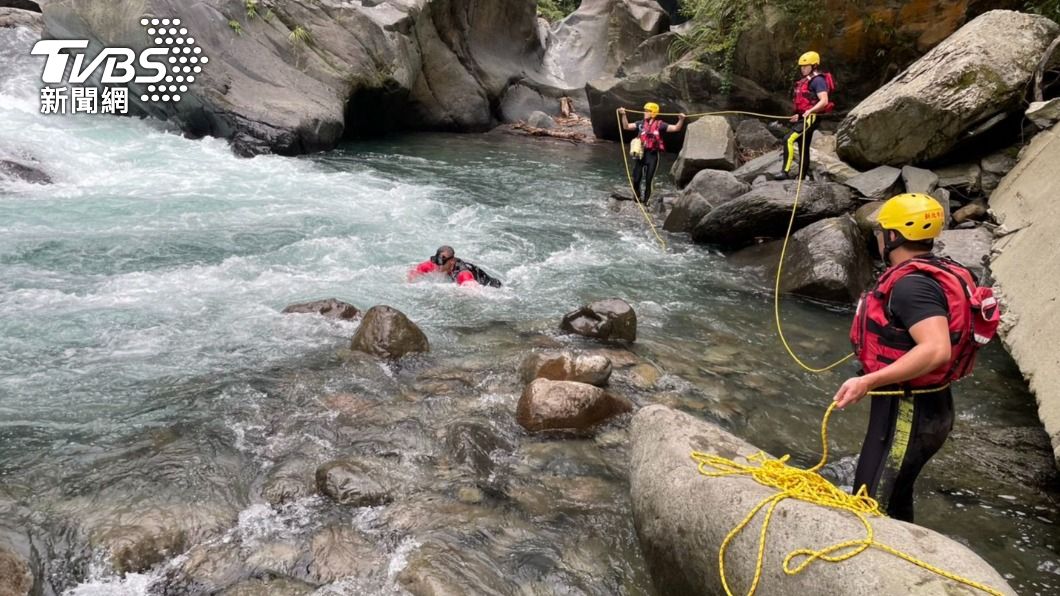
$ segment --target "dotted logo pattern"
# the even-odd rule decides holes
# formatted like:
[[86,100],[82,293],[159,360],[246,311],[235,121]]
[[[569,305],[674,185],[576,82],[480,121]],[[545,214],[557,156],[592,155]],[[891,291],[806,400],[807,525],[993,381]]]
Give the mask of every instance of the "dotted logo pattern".
[[202,55],[202,48],[195,44],[195,38],[191,36],[186,28],[181,26],[181,19],[151,18],[141,18],[140,23],[153,43],[151,47],[168,49],[166,76],[161,82],[147,86],[147,93],[141,95],[140,99],[145,102],[179,102],[182,98],[181,94],[187,92],[189,84],[194,83],[197,75],[202,72],[202,66],[209,62],[208,57]]

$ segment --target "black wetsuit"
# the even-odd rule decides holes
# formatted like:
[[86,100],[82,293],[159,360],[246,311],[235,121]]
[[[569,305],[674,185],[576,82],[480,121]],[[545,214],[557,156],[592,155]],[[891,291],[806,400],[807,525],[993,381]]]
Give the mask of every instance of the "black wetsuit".
[[461,271],[469,271],[480,285],[498,288],[503,286],[501,281],[491,276],[479,267],[473,264],[456,258],[456,263],[450,275],[451,278],[455,280]]
[[[864,484],[891,518],[913,522],[913,486],[920,472],[929,459],[942,447],[952,428],[954,417],[952,393],[948,387],[932,393],[902,396],[872,396],[869,424],[855,474],[854,491]],[[929,317],[948,316],[949,308],[944,294],[938,283],[927,274],[913,273],[904,277],[895,284],[891,294],[888,315],[895,324],[906,329]],[[878,390],[897,390],[898,386],[889,386]]]
[[[659,164],[660,151],[652,151],[645,148],[642,157],[633,160],[633,180],[636,199],[646,203],[650,201],[652,191],[653,179]],[[636,122],[638,137],[643,133],[644,121]],[[661,133],[666,132],[668,125],[664,122],[659,125]],[[642,192],[642,180],[645,186]]]

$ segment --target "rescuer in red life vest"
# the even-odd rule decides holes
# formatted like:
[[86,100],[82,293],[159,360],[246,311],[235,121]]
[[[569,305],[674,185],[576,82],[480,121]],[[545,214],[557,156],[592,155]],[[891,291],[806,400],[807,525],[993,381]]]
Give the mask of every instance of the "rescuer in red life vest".
[[436,273],[443,273],[459,285],[474,284],[483,285],[491,287],[501,287],[501,282],[488,274],[476,265],[456,258],[454,249],[449,246],[441,246],[437,250],[435,255],[428,260],[418,265],[409,272],[408,277],[410,281],[427,274]]
[[913,484],[924,465],[942,447],[954,422],[953,399],[949,384],[971,372],[977,348],[995,334],[999,313],[990,288],[979,288],[973,275],[959,263],[932,255],[933,242],[945,226],[943,207],[934,199],[924,194],[903,194],[892,198],[881,207],[874,239],[888,269],[873,288],[861,298],[850,335],[864,374],[844,382],[833,398],[839,408],[856,403],[871,391],[894,392],[898,395],[872,395],[869,425],[855,474],[854,492],[864,486],[892,518],[913,522]]
[[833,112],[835,106],[829,95],[834,91],[835,83],[830,73],[820,71],[820,55],[816,52],[811,51],[803,54],[798,61],[801,75],[795,84],[793,92],[793,108],[795,113],[791,116],[790,121],[797,124],[794,130],[787,138],[785,152],[784,171],[790,175],[796,151],[799,151],[799,171],[794,174],[806,179],[810,172],[810,152],[813,134],[819,125],[817,119],[820,114]]
[[[686,115],[680,113],[677,124],[670,125],[657,117],[661,107],[656,103],[650,101],[644,105],[644,119],[635,123],[628,123],[625,108],[619,108],[622,128],[627,131],[637,130],[637,137],[631,142],[630,153],[633,160],[633,172],[632,177],[635,199],[647,204],[651,197],[654,176],[659,164],[660,153],[666,149],[661,133],[676,133],[682,131]],[[644,184],[644,191],[641,190],[642,180]]]

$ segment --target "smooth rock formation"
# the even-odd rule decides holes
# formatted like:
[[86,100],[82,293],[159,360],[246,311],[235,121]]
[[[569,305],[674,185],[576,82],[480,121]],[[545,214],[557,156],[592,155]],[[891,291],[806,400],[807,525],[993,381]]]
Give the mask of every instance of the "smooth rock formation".
[[615,74],[619,77],[635,75],[652,75],[662,72],[670,62],[670,49],[677,38],[677,33],[670,31],[649,38],[640,44],[630,57],[626,59]]
[[380,357],[396,359],[411,353],[429,351],[429,343],[422,331],[401,312],[391,307],[381,305],[372,307],[365,315],[351,343],[351,350],[363,352]]
[[[782,236],[786,230],[794,200],[796,185],[795,181],[764,183],[754,187],[747,193],[723,204],[710,211],[691,231],[694,242],[716,244],[728,247],[737,247],[749,244],[759,237],[776,238]],[[805,182],[802,187],[795,223],[796,230],[816,221],[846,213],[854,207],[855,203],[849,188],[838,184]]]
[[732,172],[734,176],[739,180],[746,183],[750,183],[761,176],[763,176],[768,180],[781,180],[785,178],[785,174],[783,170],[783,158],[776,153],[767,153],[745,163]]
[[555,126],[555,122],[552,117],[545,113],[540,111],[533,111],[527,119],[527,124],[535,128],[550,129]]
[[592,354],[577,354],[569,352],[547,353],[538,352],[528,355],[520,367],[520,376],[523,383],[529,383],[538,378],[560,381],[574,381],[599,386],[605,386],[612,373],[612,364],[605,356]]
[[703,170],[698,172],[681,194],[664,223],[664,229],[674,232],[689,232],[693,226],[714,207],[745,193],[750,190],[750,185],[740,181],[730,172],[715,170]]
[[1055,485],[1059,475],[1048,436],[1040,426],[1016,427],[977,427],[955,428],[949,440],[960,441],[968,451],[962,457],[976,474],[1006,484],[1034,487],[1045,492]]
[[393,483],[387,464],[375,459],[359,457],[350,457],[326,463],[318,468],[315,475],[317,490],[337,503],[359,507],[368,507],[386,504],[393,500]]
[[948,257],[962,264],[975,274],[982,281],[987,281],[987,276],[993,236],[989,230],[983,227],[968,229],[962,229],[944,230],[935,241],[935,253],[941,256]]
[[732,170],[737,166],[735,135],[727,120],[720,116],[707,116],[696,120],[688,125],[684,143],[671,171],[676,184],[680,187],[687,185],[698,172],[705,169]]
[[[844,183],[861,174],[860,172],[839,158],[836,149],[837,143],[835,135],[822,132],[814,135],[811,146],[810,160],[811,170],[826,175],[828,179],[840,183]],[[797,167],[798,160],[796,159],[793,169]]]
[[932,171],[907,165],[902,167],[901,173],[904,190],[909,193],[915,193],[930,194],[938,187],[939,181],[939,176]]
[[938,185],[940,187],[960,190],[973,193],[981,189],[982,170],[978,163],[970,163],[943,167],[935,170],[939,178]]
[[862,234],[867,238],[871,237],[874,228],[878,222],[878,214],[885,201],[874,201],[863,205],[858,208],[854,214],[854,218],[857,225]]
[[1028,107],[1024,115],[1041,129],[1045,129],[1049,128],[1060,121],[1060,98],[1055,98],[1050,100],[1041,102],[1032,102]]
[[293,304],[289,305],[283,309],[282,314],[306,314],[310,313],[322,315],[327,318],[334,318],[338,319],[349,320],[357,318],[361,313],[356,307],[350,304],[334,298],[310,302]]
[[[866,249],[866,240],[853,219],[849,215],[818,221],[794,233],[788,247],[781,279],[781,291],[819,299],[840,302],[854,302],[873,281],[873,264]],[[735,264],[759,267],[764,281],[773,281],[782,243],[776,241],[747,248],[732,255],[731,259]]]
[[843,183],[854,189],[864,198],[871,201],[884,200],[889,198],[897,193],[899,179],[902,175],[902,170],[889,166],[879,166],[863,173],[856,175]]
[[309,461],[299,458],[295,458],[280,463],[271,470],[262,487],[262,496],[270,505],[277,506],[309,496],[313,493],[314,487],[313,468]]
[[1060,27],[1045,17],[1009,11],[991,11],[971,21],[853,109],[837,130],[839,156],[855,166],[894,165],[923,162],[941,157],[954,148],[963,133],[997,115],[1018,109],[1028,82],[1047,46],[1060,31]]
[[545,379],[537,379],[525,388],[517,406],[516,417],[519,424],[531,432],[551,430],[583,431],[617,415],[631,411],[634,406],[626,399],[608,394],[602,389],[592,385],[567,381],[552,381]]
[[766,126],[761,120],[751,118],[740,121],[735,130],[736,143],[739,148],[745,151],[764,151],[776,148],[780,146],[780,141]]
[[[760,450],[712,424],[663,406],[654,405],[641,409],[633,418],[630,484],[634,523],[648,568],[660,595],[722,594],[718,565],[718,550],[725,537],[754,506],[777,492],[746,477],[711,478],[700,474],[689,454],[697,450],[743,461]],[[778,505],[767,534],[759,594],[834,596],[849,596],[852,584],[865,594],[904,594],[971,595],[977,593],[874,548],[840,564],[816,562],[801,574],[786,575],[782,563],[789,552],[804,548],[819,548],[864,536],[865,530],[852,514],[788,499]],[[970,549],[929,529],[881,517],[872,519],[876,539],[945,569],[993,587],[1008,595],[1015,594],[1002,577]],[[759,520],[729,546],[726,562],[726,575],[734,592],[742,595],[751,584],[757,557],[757,532]]]
[[560,326],[563,331],[606,341],[619,341],[632,342],[636,340],[637,324],[636,313],[628,303],[620,299],[608,299],[594,302],[564,316]]
[[[485,483],[485,488],[497,488],[494,484],[504,469],[504,465],[498,461],[515,446],[488,424],[481,422],[459,422],[448,427],[445,431],[445,451],[451,465],[464,467]],[[494,459],[494,453],[500,454],[498,459]]]

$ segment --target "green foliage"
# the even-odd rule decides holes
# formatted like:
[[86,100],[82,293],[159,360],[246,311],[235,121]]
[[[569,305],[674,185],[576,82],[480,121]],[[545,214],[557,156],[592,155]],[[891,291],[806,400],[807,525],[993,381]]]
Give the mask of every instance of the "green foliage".
[[1048,17],[1055,22],[1060,23],[1060,0],[1026,0],[1024,7],[1026,11]]
[[822,37],[825,32],[825,23],[822,19],[827,17],[817,0],[682,0],[681,11],[689,20],[691,24],[687,33],[678,37],[670,48],[672,60],[684,55],[706,63],[720,70],[723,80],[721,92],[728,93],[731,89],[737,46],[740,36],[762,18],[764,9],[767,5],[780,10],[793,19],[797,27],[800,38],[811,39]]
[[311,43],[312,39],[310,31],[302,25],[297,25],[291,32],[288,38],[289,42],[296,45],[303,44],[307,45]]
[[245,9],[246,15],[248,19],[255,19],[258,15],[258,0],[245,0]]
[[228,21],[228,25],[230,29],[238,35],[243,35],[243,29],[241,23],[238,21],[233,19]]
[[576,10],[580,4],[580,0],[538,0],[537,14],[550,22],[553,22],[561,20]]

